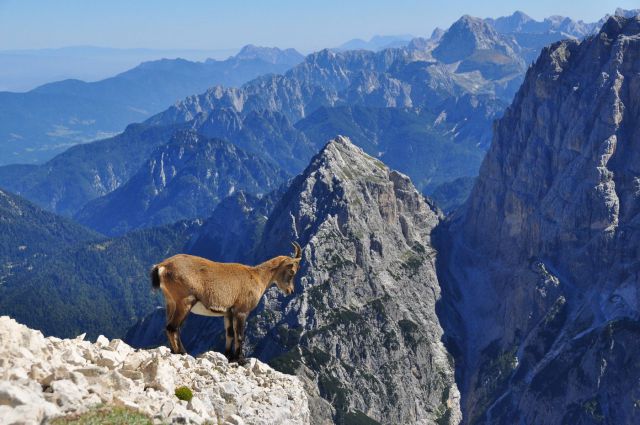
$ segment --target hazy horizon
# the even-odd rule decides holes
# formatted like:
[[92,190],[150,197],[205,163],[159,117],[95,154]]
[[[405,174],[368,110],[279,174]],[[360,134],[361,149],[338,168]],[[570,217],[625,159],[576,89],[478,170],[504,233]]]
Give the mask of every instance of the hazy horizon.
[[481,6],[468,0],[451,0],[445,10],[431,1],[400,0],[392,5],[380,0],[344,4],[331,0],[322,4],[297,4],[283,0],[272,2],[268,5],[253,0],[240,4],[226,4],[195,0],[182,3],[180,8],[166,1],[142,0],[130,5],[121,0],[88,3],[74,0],[53,3],[34,0],[0,0],[0,91],[27,91],[46,83],[67,79],[98,81],[128,70],[145,61],[180,58],[200,62],[208,58],[223,60],[235,54],[244,46],[250,44],[267,47],[294,48],[304,55],[326,48],[335,48],[355,39],[368,41],[375,36],[399,36],[428,37],[436,27],[445,29],[462,16],[469,15],[482,18],[508,16],[519,10],[537,20],[560,15],[587,22],[596,22],[619,7],[628,9],[636,6],[629,0],[619,0],[614,5],[590,0],[576,7],[545,0],[517,4],[501,0],[494,0]]
[[178,9],[174,3],[166,1],[141,0],[133,4],[122,0],[89,3],[78,0],[68,0],[61,2],[46,2],[35,0],[0,0],[0,51],[13,50],[52,49],[80,46],[90,46],[121,49],[202,50],[237,49],[247,44],[293,48],[305,53],[328,47],[335,47],[354,38],[367,40],[376,35],[411,34],[415,36],[428,36],[435,27],[446,28],[461,16],[466,14],[483,18],[507,16],[519,9],[538,21],[553,15],[568,16],[575,20],[593,22],[615,11],[616,7],[629,8],[638,7],[632,0],[619,0],[614,3],[591,0],[583,1],[579,6],[563,4],[549,0],[513,3],[505,0],[494,0],[481,4],[467,0],[449,0],[446,10],[433,1],[402,0],[390,4],[381,0],[345,2],[330,0],[320,3],[300,4],[287,0],[281,0],[267,3],[251,0],[241,3],[216,3],[203,0],[192,0],[181,3]]

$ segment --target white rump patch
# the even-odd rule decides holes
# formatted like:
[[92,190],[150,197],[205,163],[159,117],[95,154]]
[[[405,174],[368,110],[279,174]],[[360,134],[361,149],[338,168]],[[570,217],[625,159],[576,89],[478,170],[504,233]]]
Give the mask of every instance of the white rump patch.
[[224,316],[224,313],[219,312],[215,312],[205,306],[205,305],[198,301],[192,308],[191,311],[192,313],[205,316],[217,317]]

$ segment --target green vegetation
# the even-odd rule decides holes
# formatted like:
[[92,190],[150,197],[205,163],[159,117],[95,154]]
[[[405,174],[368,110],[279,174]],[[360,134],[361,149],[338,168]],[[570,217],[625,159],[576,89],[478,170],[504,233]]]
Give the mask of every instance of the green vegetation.
[[322,397],[330,401],[335,408],[339,417],[348,411],[350,391],[341,384],[340,380],[326,373],[320,372],[318,379],[318,384]]
[[280,355],[269,360],[268,364],[276,370],[286,374],[295,375],[297,368],[301,365],[302,359],[301,350],[305,350],[304,346],[300,348],[296,347]]
[[342,423],[350,425],[379,425],[381,423],[371,418],[359,410],[348,412],[343,416],[343,421],[337,423]]
[[137,411],[126,407],[114,406],[99,406],[81,414],[74,414],[54,419],[50,425],[150,425],[154,422],[149,417]]
[[77,224],[70,220],[45,211],[28,201],[18,196],[0,189],[0,271],[6,263],[12,263],[12,273],[16,273],[15,267],[27,267],[39,263],[43,257],[47,257],[69,248],[81,242],[99,238],[99,234]]
[[593,398],[584,402],[582,405],[583,409],[591,418],[597,422],[603,422],[605,418],[602,411],[599,401],[595,398]]
[[180,386],[182,387],[177,387],[175,390],[175,394],[178,399],[183,400],[189,402],[193,398],[193,394],[190,388],[189,388],[185,386]]
[[330,265],[328,271],[331,273],[333,273],[345,267],[345,266],[349,266],[353,265],[353,262],[347,259],[344,259],[343,257],[336,253],[334,253],[329,261]]
[[123,336],[128,328],[162,302],[160,294],[151,292],[148,274],[151,265],[169,256],[182,251],[199,225],[195,223],[182,222],[172,225],[133,232],[119,238],[108,240],[104,238],[91,242],[80,242],[58,245],[58,252],[39,257],[33,268],[20,270],[5,278],[0,288],[0,314],[7,314],[29,327],[41,330],[46,335],[70,337],[86,332],[90,339],[102,334],[110,338]]
[[407,346],[414,348],[417,344],[418,340],[417,338],[419,331],[418,325],[409,320],[403,319],[398,322],[401,332],[404,341]]
[[451,212],[463,205],[469,196],[473,187],[475,181],[475,177],[461,177],[451,181],[445,182],[437,186],[429,195],[436,203],[438,207],[442,209],[446,213]]
[[0,187],[19,193],[40,206],[56,206],[52,209],[57,213],[70,216],[90,200],[103,194],[101,185],[96,184],[96,180],[106,182],[113,180],[126,181],[136,172],[156,147],[168,142],[171,135],[175,130],[173,126],[161,127],[149,127],[142,124],[131,124],[123,133],[111,138],[72,147],[47,163],[40,165],[12,165],[0,167]]
[[[515,345],[510,349],[503,351],[500,350],[500,344],[497,338],[482,351],[482,358],[486,359],[482,364],[479,371],[479,375],[476,386],[476,390],[480,390],[481,396],[478,405],[483,406],[476,411],[483,412],[490,403],[496,393],[507,385],[509,378],[518,365],[518,360],[516,356],[517,348]],[[479,417],[470,419],[469,423],[476,423]]]

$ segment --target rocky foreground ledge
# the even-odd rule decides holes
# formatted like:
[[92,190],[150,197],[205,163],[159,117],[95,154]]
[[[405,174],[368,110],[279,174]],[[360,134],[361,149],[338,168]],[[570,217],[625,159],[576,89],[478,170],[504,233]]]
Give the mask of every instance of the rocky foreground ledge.
[[[101,335],[95,343],[84,341],[84,334],[74,339],[45,338],[42,333],[31,329],[3,315],[0,319],[0,424],[40,424],[58,416],[74,413],[81,413],[97,405],[119,405],[132,408],[148,415],[158,423],[271,424],[309,424],[309,411],[307,397],[298,378],[283,374],[254,359],[243,367],[228,363],[221,353],[209,352],[198,357],[171,355],[166,347],[149,350],[136,350],[116,338],[110,341]],[[186,386],[192,390],[194,396],[190,402],[179,400],[175,394],[175,387]]]

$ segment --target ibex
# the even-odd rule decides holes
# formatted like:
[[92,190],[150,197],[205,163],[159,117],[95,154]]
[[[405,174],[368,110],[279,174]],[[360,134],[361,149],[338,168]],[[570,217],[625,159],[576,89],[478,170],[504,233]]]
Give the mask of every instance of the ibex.
[[[243,348],[245,321],[249,314],[258,304],[266,289],[275,283],[281,291],[289,295],[294,292],[294,278],[300,266],[301,256],[301,247],[293,241],[295,252],[293,256],[278,256],[255,266],[248,266],[243,264],[214,262],[200,257],[183,254],[173,256],[152,267],[151,280],[153,288],[160,288],[165,298],[167,318],[166,332],[172,353],[187,354],[180,338],[179,330],[189,312],[207,316],[224,316],[226,338],[225,355],[229,360],[244,363]],[[230,349],[234,341],[234,351]]]

